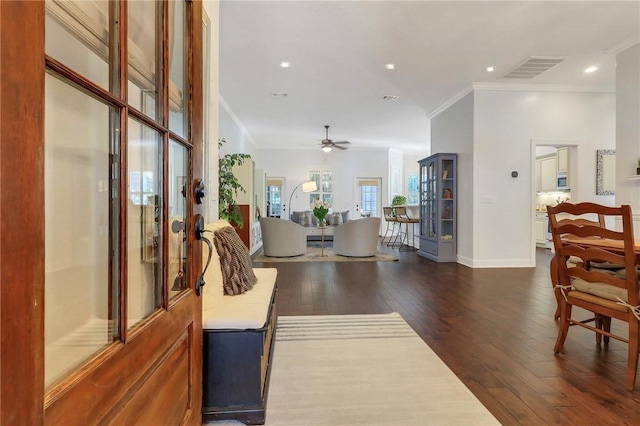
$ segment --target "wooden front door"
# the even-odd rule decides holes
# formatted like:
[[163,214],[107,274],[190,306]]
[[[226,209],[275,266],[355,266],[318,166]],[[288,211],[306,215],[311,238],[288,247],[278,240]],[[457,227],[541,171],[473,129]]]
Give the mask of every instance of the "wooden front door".
[[156,425],[201,424],[201,300],[195,285],[202,266],[201,246],[194,233],[195,216],[204,212],[193,196],[194,181],[202,176],[202,5],[200,1],[168,1],[0,2],[0,194],[0,340],[0,424],[49,425]]

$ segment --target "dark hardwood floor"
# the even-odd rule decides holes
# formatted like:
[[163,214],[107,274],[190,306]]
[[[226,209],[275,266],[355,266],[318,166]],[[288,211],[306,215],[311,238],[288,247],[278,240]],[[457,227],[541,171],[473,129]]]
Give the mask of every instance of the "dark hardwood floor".
[[[598,347],[593,333],[575,327],[570,330],[563,354],[555,356],[553,350],[558,324],[553,318],[555,303],[551,287],[548,267],[551,256],[549,250],[537,249],[537,268],[472,269],[455,263],[439,264],[420,257],[413,252],[395,252],[401,260],[397,262],[258,263],[254,265],[278,268],[278,315],[351,314],[398,312],[503,425],[640,425],[640,379],[635,392],[626,392],[624,384],[627,355],[627,344],[612,340],[607,349]],[[618,322],[612,328],[619,330],[627,326]]]

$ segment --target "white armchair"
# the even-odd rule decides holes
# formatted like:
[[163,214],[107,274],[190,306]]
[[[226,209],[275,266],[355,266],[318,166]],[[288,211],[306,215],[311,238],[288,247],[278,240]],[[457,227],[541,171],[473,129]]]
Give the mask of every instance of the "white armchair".
[[276,218],[262,217],[260,223],[263,242],[263,251],[265,256],[272,257],[289,257],[301,255],[306,253],[307,243],[307,233],[304,227],[291,221]]
[[381,219],[377,217],[369,217],[356,220],[352,220],[336,227],[334,231],[334,238],[333,243],[334,249],[334,253],[338,255],[353,257],[366,257],[373,256],[377,254],[378,239]]

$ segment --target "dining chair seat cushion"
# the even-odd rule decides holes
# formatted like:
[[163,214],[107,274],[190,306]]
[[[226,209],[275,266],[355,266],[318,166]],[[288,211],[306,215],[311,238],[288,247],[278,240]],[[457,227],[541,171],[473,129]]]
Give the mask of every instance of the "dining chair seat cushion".
[[580,292],[590,294],[605,299],[617,302],[619,297],[622,301],[628,302],[627,291],[626,289],[617,287],[609,284],[598,282],[589,282],[579,278],[575,278],[572,282],[574,289]]
[[[616,275],[621,278],[624,279],[626,279],[627,274],[626,273],[626,269],[621,269],[616,271],[615,270]],[[640,269],[639,271],[636,267],[636,275],[639,280],[640,278]]]
[[617,263],[607,262],[591,262],[591,267],[601,269],[606,269],[613,270],[624,269],[625,265]]
[[569,256],[567,260],[567,264],[574,264],[581,263],[582,261],[582,259],[578,257],[574,256]]
[[606,307],[610,309],[615,310],[621,312],[627,312],[628,308],[620,304],[615,301],[600,297],[592,294],[579,291],[571,291],[567,293],[567,296],[587,302],[595,304]]

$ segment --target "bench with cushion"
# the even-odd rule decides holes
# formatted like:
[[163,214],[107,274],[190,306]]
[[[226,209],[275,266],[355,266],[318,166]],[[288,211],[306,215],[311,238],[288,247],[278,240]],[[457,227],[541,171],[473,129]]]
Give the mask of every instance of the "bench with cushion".
[[[218,420],[236,420],[248,424],[264,424],[273,340],[277,318],[276,310],[277,272],[276,268],[251,268],[257,280],[251,289],[239,295],[224,295],[223,290],[223,272],[221,266],[225,266],[229,263],[226,257],[229,253],[218,255],[218,250],[214,250],[211,263],[205,274],[205,285],[203,289],[203,422]],[[218,221],[206,226],[207,231],[219,231],[231,226],[225,221]],[[203,254],[206,262],[206,249]]]

